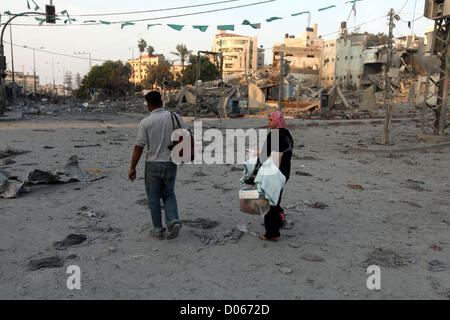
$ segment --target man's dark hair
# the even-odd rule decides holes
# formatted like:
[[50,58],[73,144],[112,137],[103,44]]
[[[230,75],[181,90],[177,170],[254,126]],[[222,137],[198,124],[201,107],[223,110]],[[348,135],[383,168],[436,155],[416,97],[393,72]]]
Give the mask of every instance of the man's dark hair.
[[145,98],[147,102],[148,103],[152,106],[154,107],[158,107],[162,106],[163,102],[162,104],[161,94],[157,91],[152,91],[148,93]]

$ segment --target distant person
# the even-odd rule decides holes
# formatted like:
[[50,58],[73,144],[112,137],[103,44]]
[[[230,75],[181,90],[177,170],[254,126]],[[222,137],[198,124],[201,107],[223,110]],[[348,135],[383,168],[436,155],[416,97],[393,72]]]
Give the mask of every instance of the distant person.
[[[148,150],[146,155],[145,170],[145,185],[153,226],[151,233],[152,238],[159,240],[163,240],[166,229],[163,227],[161,209],[161,199],[163,200],[167,230],[167,239],[173,239],[177,238],[182,225],[179,219],[177,202],[174,190],[177,172],[177,166],[171,159],[171,152],[168,147],[172,145],[171,137],[174,130],[171,113],[162,107],[162,101],[160,93],[156,91],[152,91],[147,94],[145,98],[151,114],[140,122],[136,143],[132,157],[131,166],[128,176],[130,181],[134,182],[136,178],[136,167],[146,145]],[[174,113],[173,115],[178,118],[181,126],[185,128],[186,126],[182,118],[178,115]]]
[[[281,158],[280,161],[276,161],[279,165],[279,169],[286,179],[286,184],[290,177],[291,165],[291,161],[294,145],[294,141],[290,132],[286,129],[286,125],[284,117],[282,113],[278,111],[269,114],[268,125],[270,131],[258,159],[258,163],[253,176],[256,176],[257,171],[264,161],[270,157],[273,152],[278,153]],[[285,222],[284,210],[280,207],[283,189],[280,194],[278,202],[276,206],[271,206],[269,211],[264,218],[264,223],[266,231],[265,235],[260,235],[260,240],[268,240],[277,241],[280,237],[280,230]],[[272,141],[272,134],[276,138],[278,134],[279,141]],[[275,142],[273,146],[271,142]]]

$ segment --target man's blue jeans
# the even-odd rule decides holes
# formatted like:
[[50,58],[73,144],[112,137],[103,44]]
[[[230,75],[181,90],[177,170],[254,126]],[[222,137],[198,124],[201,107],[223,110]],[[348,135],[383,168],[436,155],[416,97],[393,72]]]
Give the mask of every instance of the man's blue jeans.
[[177,171],[177,166],[171,162],[145,162],[145,184],[149,207],[150,208],[154,231],[163,231],[161,208],[160,198],[163,200],[165,212],[165,221],[169,231],[175,223],[180,223],[178,213],[176,196],[174,190]]

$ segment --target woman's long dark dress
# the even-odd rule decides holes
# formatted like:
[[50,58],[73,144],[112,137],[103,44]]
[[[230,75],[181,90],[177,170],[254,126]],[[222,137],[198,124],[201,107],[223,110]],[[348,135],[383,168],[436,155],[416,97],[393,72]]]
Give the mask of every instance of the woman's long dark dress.
[[[290,177],[291,165],[291,160],[293,152],[294,141],[288,129],[281,128],[277,130],[279,134],[279,142],[278,147],[276,144],[272,146],[272,134],[273,130],[269,133],[265,143],[258,159],[258,164],[255,170],[255,175],[261,164],[265,162],[272,152],[282,152],[283,154],[281,160],[279,169],[286,178],[286,184]],[[270,206],[270,211],[264,216],[264,221],[266,232],[265,237],[270,239],[280,237],[280,229],[283,225],[281,214],[285,212],[280,206],[283,189],[282,189],[278,202],[276,206]]]

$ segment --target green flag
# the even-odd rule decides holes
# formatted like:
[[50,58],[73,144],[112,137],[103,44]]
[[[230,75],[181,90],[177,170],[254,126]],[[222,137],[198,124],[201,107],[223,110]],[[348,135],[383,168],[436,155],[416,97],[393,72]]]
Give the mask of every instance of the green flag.
[[83,23],[96,23],[96,20],[86,20],[88,21],[84,21]]
[[36,20],[40,22],[43,22],[47,20],[44,18],[35,17],[35,21]]
[[106,25],[111,25],[111,22],[105,21],[100,20],[99,22]]
[[321,11],[327,10],[332,8],[336,8],[336,6],[334,5],[333,5],[323,8],[318,9],[319,13]]
[[68,14],[67,10],[64,10],[60,13],[63,15],[64,15]]
[[353,4],[359,1],[363,1],[361,0],[351,0],[344,3],[352,3]]
[[181,31],[184,27],[184,25],[168,24],[167,24],[169,27],[177,31]]
[[36,3],[34,0],[31,1],[33,2],[35,6],[34,11],[36,11],[40,9],[40,8]]
[[270,23],[271,22],[277,20],[284,19],[280,17],[272,17],[268,19],[265,20]]
[[206,32],[209,27],[210,26],[200,26],[196,25],[198,26],[193,26],[194,29],[197,29],[201,31],[202,32]]
[[304,11],[302,12],[291,14],[291,16],[297,16],[308,13],[309,15],[310,11]]
[[224,30],[233,31],[235,30],[235,26],[233,25],[220,25],[216,27],[218,28],[216,29],[220,30]]
[[127,22],[122,24],[121,23],[121,28],[122,30],[125,26],[134,25],[135,25],[135,23]]
[[259,29],[261,28],[261,24],[260,23],[254,24],[250,23],[248,20],[244,20],[242,23],[242,25],[248,25],[255,29]]
[[29,2],[29,0],[27,0],[27,8],[30,9],[31,9]]
[[149,29],[151,27],[159,25],[163,25],[159,23],[155,23],[157,24],[149,24],[147,25],[147,29]]
[[77,21],[77,20],[73,18],[70,18],[63,21],[65,22],[63,23],[67,24],[67,22],[71,22],[69,23],[76,21]]

